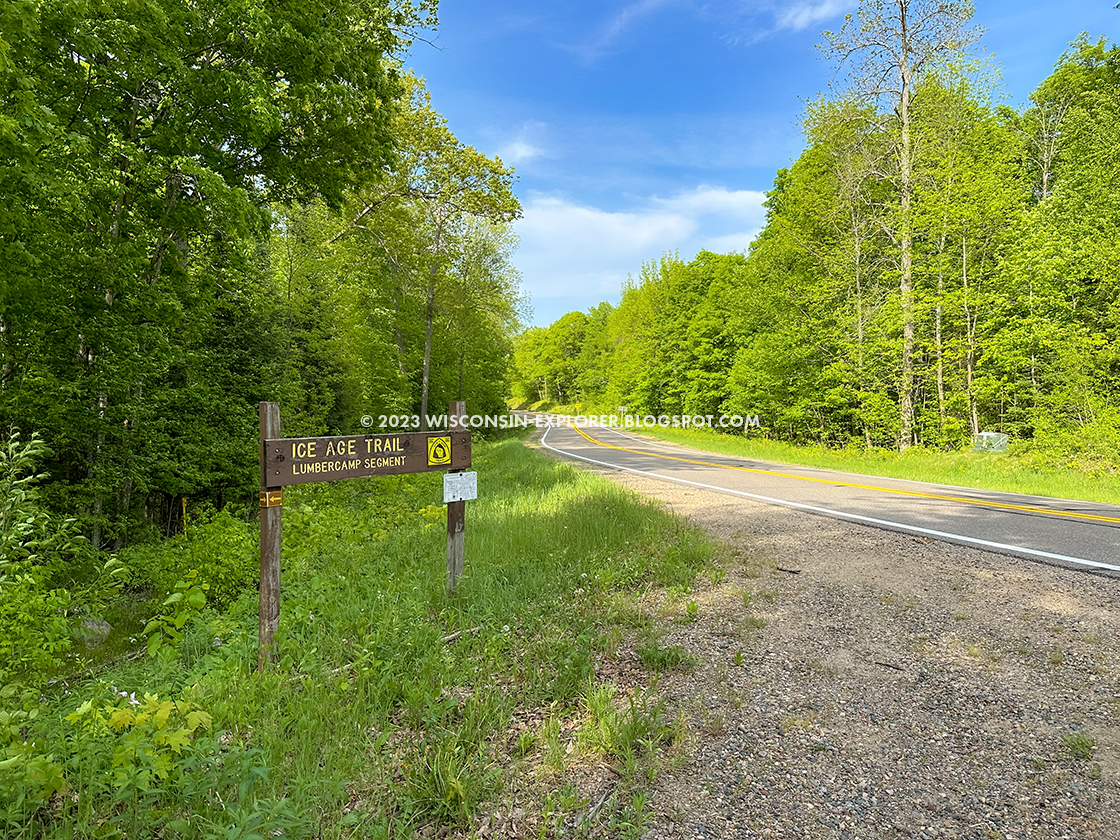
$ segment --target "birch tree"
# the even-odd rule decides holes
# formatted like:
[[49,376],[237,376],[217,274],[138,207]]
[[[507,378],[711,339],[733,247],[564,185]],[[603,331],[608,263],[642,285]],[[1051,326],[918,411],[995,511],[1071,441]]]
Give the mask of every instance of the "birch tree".
[[897,219],[890,233],[897,250],[900,318],[902,338],[898,384],[900,422],[898,448],[905,451],[914,441],[914,361],[915,339],[913,198],[915,138],[914,133],[917,81],[937,64],[957,57],[977,39],[980,32],[967,26],[974,10],[971,0],[863,0],[856,14],[848,15],[840,32],[824,32],[824,51],[841,69],[847,69],[848,94],[888,107],[885,118],[895,136],[895,166],[892,178],[897,194]]

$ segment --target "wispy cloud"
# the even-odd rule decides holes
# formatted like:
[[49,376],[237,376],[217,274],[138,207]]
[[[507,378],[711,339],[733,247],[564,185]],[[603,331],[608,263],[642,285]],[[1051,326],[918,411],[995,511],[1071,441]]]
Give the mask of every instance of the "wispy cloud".
[[819,0],[819,2],[796,2],[778,11],[775,16],[776,28],[780,30],[786,29],[794,31],[801,31],[807,28],[817,26],[824,22],[847,12],[855,7],[856,3],[851,0]]
[[796,0],[792,3],[773,2],[747,3],[726,15],[729,27],[722,37],[726,42],[744,45],[755,44],[784,32],[798,32],[817,27],[856,8],[858,4],[857,0]]
[[724,253],[745,249],[764,223],[764,193],[704,185],[669,196],[637,199],[625,210],[608,210],[579,203],[565,196],[536,194],[525,203],[523,219],[516,224],[522,243],[515,260],[534,302],[537,323],[547,324],[571,309],[584,309],[598,299],[617,300],[625,277],[639,273],[642,263],[669,251],[678,251],[683,259],[690,259],[702,248]]
[[523,122],[513,136],[499,143],[498,148],[498,155],[506,164],[521,165],[535,159],[549,156],[544,138],[549,126],[545,123],[536,121]]
[[624,7],[601,25],[585,40],[567,47],[586,63],[591,63],[608,52],[627,31],[638,22],[663,8],[674,4],[678,0],[638,0]]

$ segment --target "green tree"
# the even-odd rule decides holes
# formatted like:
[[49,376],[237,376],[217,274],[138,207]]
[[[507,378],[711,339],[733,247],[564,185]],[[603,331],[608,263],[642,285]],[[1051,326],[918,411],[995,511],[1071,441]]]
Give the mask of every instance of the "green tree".
[[[262,273],[256,244],[267,235],[267,202],[319,195],[337,203],[346,188],[373,179],[391,158],[393,105],[403,91],[393,58],[420,25],[433,22],[433,5],[364,0],[292,5],[144,0],[128,4],[21,0],[0,14],[0,251],[5,263],[0,303],[0,420],[40,431],[54,444],[57,502],[80,510],[95,545],[119,545],[151,499],[186,491],[166,479],[182,473],[181,456],[194,457],[187,470],[215,487],[245,486],[249,458],[227,457],[226,441],[250,442],[251,427],[216,416],[245,416],[247,403],[271,388],[269,330],[260,330]],[[215,349],[235,347],[230,365],[242,364],[249,348],[260,353],[246,368],[260,371],[243,380]],[[200,358],[223,385],[236,384],[236,395],[194,379]],[[214,414],[195,409],[182,416],[164,412],[208,398]]]
[[420,366],[419,413],[425,429],[431,388],[433,347],[437,318],[452,302],[446,298],[457,255],[470,239],[472,227],[478,219],[501,225],[520,216],[520,206],[512,191],[513,170],[460,142],[447,127],[446,120],[431,106],[430,95],[419,80],[406,76],[408,107],[401,109],[392,126],[399,142],[398,155],[382,179],[357,195],[357,208],[346,232],[378,223],[374,220],[386,213],[402,212],[422,235],[412,241],[416,250],[388,258],[403,276],[413,266],[420,270],[411,283],[423,290],[423,349]]
[[904,450],[914,442],[914,362],[915,320],[913,278],[914,238],[913,223],[915,94],[922,75],[939,64],[957,58],[979,35],[966,27],[974,11],[970,0],[863,0],[855,16],[848,15],[840,33],[825,32],[826,53],[841,65],[849,64],[853,95],[875,104],[884,99],[889,108],[884,115],[896,140],[893,179],[897,194],[897,219],[891,229],[898,253],[899,303],[902,338],[898,391],[900,419],[899,448]]

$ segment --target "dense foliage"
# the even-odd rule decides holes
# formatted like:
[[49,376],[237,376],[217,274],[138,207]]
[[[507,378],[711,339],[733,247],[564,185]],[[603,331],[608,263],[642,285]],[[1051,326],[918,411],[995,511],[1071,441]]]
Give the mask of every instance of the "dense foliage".
[[993,103],[986,70],[956,52],[928,65],[910,80],[907,194],[904,201],[898,96],[853,86],[845,97],[812,103],[805,116],[807,147],[792,166],[779,172],[767,201],[767,224],[746,255],[700,254],[688,264],[671,255],[645,266],[614,309],[606,304],[521,334],[516,345],[518,398],[658,414],[758,413],[768,435],[790,441],[889,447],[960,447],[980,430],[1003,430],[1024,446],[1044,447],[1092,468],[1111,469],[1120,450],[1120,237],[1120,136],[1120,48],[1083,38],[1072,45],[1021,113]]
[[[593,705],[610,690],[594,688],[597,659],[616,655],[624,633],[637,638],[652,655],[667,656],[643,599],[650,587],[669,589],[669,604],[683,611],[697,571],[712,567],[713,548],[704,535],[650,502],[601,478],[533,453],[514,440],[476,447],[476,465],[487,478],[487,492],[469,509],[470,549],[463,578],[453,597],[445,591],[442,552],[447,540],[438,473],[299,486],[285,493],[284,596],[275,667],[257,675],[257,592],[246,588],[230,603],[192,607],[175,643],[114,668],[19,703],[5,696],[0,704],[0,836],[30,838],[224,838],[410,837],[416,830],[467,831],[476,821],[480,805],[500,791],[505,773],[521,790],[543,759],[561,776],[588,755],[618,767],[621,796],[650,782],[674,736],[663,706],[640,691],[629,703]],[[135,574],[159,567],[158,554],[171,555],[173,566],[192,556],[202,579],[216,551],[236,563],[239,541],[252,539],[255,524],[214,519],[158,546],[145,546]],[[168,604],[169,614],[182,615],[188,596]]]
[[[32,733],[47,685],[79,675],[92,661],[131,651],[171,658],[204,609],[226,609],[255,595],[257,546],[252,516],[258,483],[257,404],[278,401],[284,435],[354,433],[365,414],[443,412],[449,399],[465,398],[473,410],[499,410],[506,395],[507,363],[522,304],[509,224],[519,213],[510,169],[458,141],[431,104],[421,82],[402,71],[401,55],[418,33],[435,24],[435,0],[335,0],[331,3],[228,0],[6,0],[0,12],[0,823],[5,835],[97,765],[85,782],[130,836],[140,836],[151,791],[165,784],[181,789],[180,817],[221,810],[237,800],[248,837],[262,819],[284,826],[284,809],[251,793],[260,773],[253,751],[234,751],[206,734],[210,718],[187,701],[109,692],[79,709],[71,723],[80,734],[57,755],[42,750]],[[153,822],[179,834],[185,829],[165,813]]]
[[433,0],[354,0],[302,3],[153,0],[107,4],[76,0],[13,0],[0,15],[0,428],[37,433],[51,448],[41,495],[46,506],[75,518],[95,549],[110,550],[181,527],[184,504],[245,504],[255,488],[256,404],[278,399],[287,434],[357,431],[360,416],[393,410],[413,414],[462,396],[480,409],[499,405],[519,298],[508,223],[519,213],[509,169],[459,142],[432,108],[419,82],[401,73],[399,57],[418,31],[435,24]]

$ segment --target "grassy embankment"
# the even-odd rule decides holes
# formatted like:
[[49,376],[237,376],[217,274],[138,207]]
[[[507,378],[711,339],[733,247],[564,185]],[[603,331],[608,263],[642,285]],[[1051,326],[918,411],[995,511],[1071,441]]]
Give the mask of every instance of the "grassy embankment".
[[[0,831],[16,837],[297,837],[407,837],[418,827],[431,834],[469,829],[484,803],[502,795],[504,783],[513,776],[541,792],[543,837],[558,821],[591,811],[564,772],[570,762],[590,756],[617,768],[619,786],[594,819],[627,836],[643,826],[644,784],[668,758],[682,733],[653,694],[627,700],[595,682],[595,660],[616,654],[624,636],[655,650],[659,632],[639,599],[652,588],[669,588],[680,611],[697,571],[712,561],[713,547],[702,534],[660,508],[598,477],[541,457],[512,439],[476,452],[480,498],[467,506],[467,573],[454,596],[444,590],[445,524],[437,474],[289,488],[285,498],[283,592],[277,666],[256,675],[256,592],[245,592],[222,611],[203,610],[191,618],[178,645],[90,678],[55,684],[25,737],[50,774],[57,767],[66,787],[34,811],[0,801]],[[229,562],[254,563],[252,552]],[[190,539],[207,540],[204,527]]]
[[[945,452],[915,447],[903,453],[882,449],[849,448],[835,449],[817,445],[800,446],[762,438],[755,432],[728,434],[711,429],[687,429],[658,427],[642,427],[636,433],[708,451],[783,464],[818,467],[861,474],[1052,497],[1120,504],[1120,485],[1118,465],[1108,457],[1094,454],[1082,455],[1032,449],[1013,443],[1008,453],[987,453],[968,450]],[[577,405],[560,408],[535,408],[526,409],[578,415],[584,407]]]

